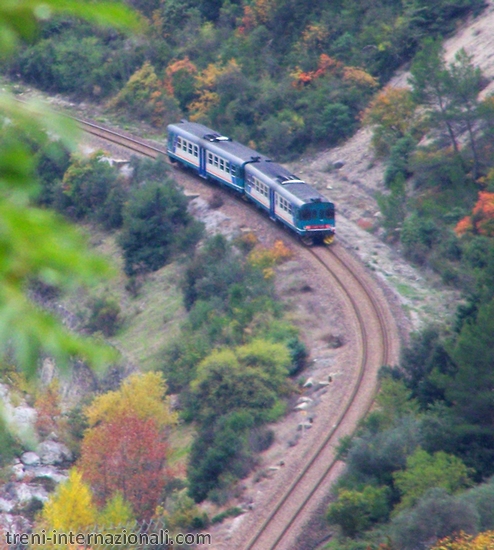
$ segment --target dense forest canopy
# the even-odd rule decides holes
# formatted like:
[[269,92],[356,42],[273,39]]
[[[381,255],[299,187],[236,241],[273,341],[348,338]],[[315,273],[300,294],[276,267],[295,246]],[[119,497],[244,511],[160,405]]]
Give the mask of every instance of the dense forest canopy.
[[145,0],[128,2],[147,19],[146,33],[138,38],[126,38],[113,30],[95,29],[89,24],[65,17],[54,18],[44,24],[36,42],[23,50],[9,66],[9,72],[50,92],[58,92],[104,101],[109,108],[147,121],[160,128],[183,116],[205,123],[277,157],[291,156],[317,144],[332,145],[350,135],[358,127],[360,113],[379,86],[388,80],[395,69],[411,59],[426,37],[443,35],[452,30],[458,17],[482,7],[481,0],[400,1],[382,0],[371,2],[357,0],[305,2],[301,0],[208,1],[204,0]]

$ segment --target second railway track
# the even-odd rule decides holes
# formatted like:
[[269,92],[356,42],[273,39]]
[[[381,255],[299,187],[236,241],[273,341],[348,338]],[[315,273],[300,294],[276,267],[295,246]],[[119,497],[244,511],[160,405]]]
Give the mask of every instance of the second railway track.
[[[330,485],[342,470],[342,464],[336,459],[336,447],[340,438],[353,432],[364,413],[371,408],[377,388],[377,372],[382,365],[390,364],[397,360],[399,352],[399,337],[397,327],[382,291],[361,265],[346,251],[338,243],[329,248],[306,249],[326,271],[329,283],[339,287],[349,308],[353,313],[358,332],[358,360],[357,373],[353,387],[342,399],[341,408],[336,420],[332,422],[318,446],[308,456],[305,464],[291,482],[273,502],[269,511],[265,511],[261,520],[253,523],[248,522],[225,547],[231,550],[300,550],[295,542],[302,532],[304,523],[326,497]],[[76,118],[79,127],[85,132],[143,155],[154,158],[161,154],[166,155],[166,150],[139,139]]]

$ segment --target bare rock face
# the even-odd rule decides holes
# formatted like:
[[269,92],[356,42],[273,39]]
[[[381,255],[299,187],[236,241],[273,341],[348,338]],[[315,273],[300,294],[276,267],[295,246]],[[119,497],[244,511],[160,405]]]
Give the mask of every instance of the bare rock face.
[[16,503],[20,504],[24,504],[34,499],[44,502],[48,499],[48,493],[43,487],[25,483],[21,483],[16,485],[15,491],[16,493]]
[[39,456],[39,455],[34,452],[29,451],[24,453],[23,453],[20,458],[21,462],[26,466],[38,466],[41,464],[41,460]]
[[15,505],[15,503],[9,500],[2,498],[0,498],[0,513],[6,513],[11,512]]
[[63,444],[55,441],[47,440],[38,445],[38,453],[42,464],[47,465],[61,465],[72,461],[72,452]]

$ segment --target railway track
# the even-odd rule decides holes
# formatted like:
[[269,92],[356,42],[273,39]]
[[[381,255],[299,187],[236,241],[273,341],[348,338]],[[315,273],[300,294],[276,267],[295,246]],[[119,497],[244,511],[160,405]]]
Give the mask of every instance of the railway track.
[[[399,351],[398,331],[386,301],[377,285],[352,256],[337,243],[330,248],[309,248],[305,249],[326,272],[330,283],[340,290],[353,316],[358,333],[358,365],[354,385],[343,401],[338,417],[329,428],[317,447],[308,457],[304,466],[273,504],[268,515],[254,525],[247,525],[244,534],[240,528],[241,541],[232,540],[229,549],[256,550],[297,550],[301,545],[294,546],[296,538],[301,534],[306,520],[326,497],[331,484],[342,470],[342,464],[337,459],[335,449],[340,438],[353,432],[363,414],[371,408],[377,388],[377,372],[381,366],[396,361]],[[85,132],[143,155],[154,158],[161,154],[166,155],[165,149],[77,118],[78,126]]]
[[74,119],[81,130],[89,134],[110,142],[124,147],[132,151],[151,158],[156,158],[160,155],[166,155],[166,148],[161,149],[142,140],[138,140],[133,137],[99,126],[91,122],[76,118]]
[[394,359],[396,351],[391,340],[389,312],[383,311],[381,303],[375,296],[376,289],[371,286],[370,281],[361,279],[348,264],[353,262],[349,255],[338,244],[328,249],[309,249],[310,253],[324,268],[335,285],[339,286],[352,308],[360,333],[360,353],[358,370],[355,384],[336,421],[307,461],[305,465],[289,486],[260,526],[241,550],[286,550],[293,547],[294,540],[303,532],[303,524],[316,508],[318,503],[324,500],[332,483],[342,469],[337,459],[335,449],[341,437],[352,433],[362,412],[362,402],[366,403],[363,411],[368,411],[375,396],[377,370]]

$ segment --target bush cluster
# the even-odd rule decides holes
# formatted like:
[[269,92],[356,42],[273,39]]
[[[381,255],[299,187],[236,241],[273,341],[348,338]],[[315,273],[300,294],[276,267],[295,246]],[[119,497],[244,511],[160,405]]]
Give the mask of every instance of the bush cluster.
[[[414,336],[410,345],[404,352],[399,367],[383,369],[381,391],[378,397],[378,407],[366,418],[355,438],[343,442],[339,452],[347,464],[347,471],[338,484],[335,502],[329,507],[328,518],[331,523],[339,525],[344,548],[359,548],[358,543],[379,544],[387,540],[392,546],[410,550],[432,544],[436,540],[461,530],[473,534],[493,528],[494,487],[493,482],[494,433],[491,420],[494,413],[492,360],[494,321],[494,300],[464,308],[456,321],[456,330],[441,331],[436,327],[429,328]],[[358,540],[353,547],[348,538]]]
[[288,375],[302,369],[307,352],[294,327],[283,321],[281,305],[275,300],[272,277],[265,272],[266,260],[271,265],[287,255],[287,248],[279,243],[272,249],[253,254],[243,238],[238,248],[219,235],[208,240],[190,261],[182,281],[184,302],[189,314],[180,337],[167,351],[163,369],[171,390],[180,393],[183,418],[197,423],[198,433],[192,446],[188,470],[189,493],[197,502],[209,498],[220,504],[231,496],[235,480],[246,476],[256,463],[256,454],[269,446],[273,440],[273,433],[265,427],[265,423],[277,419],[285,410],[283,398],[291,392]]

